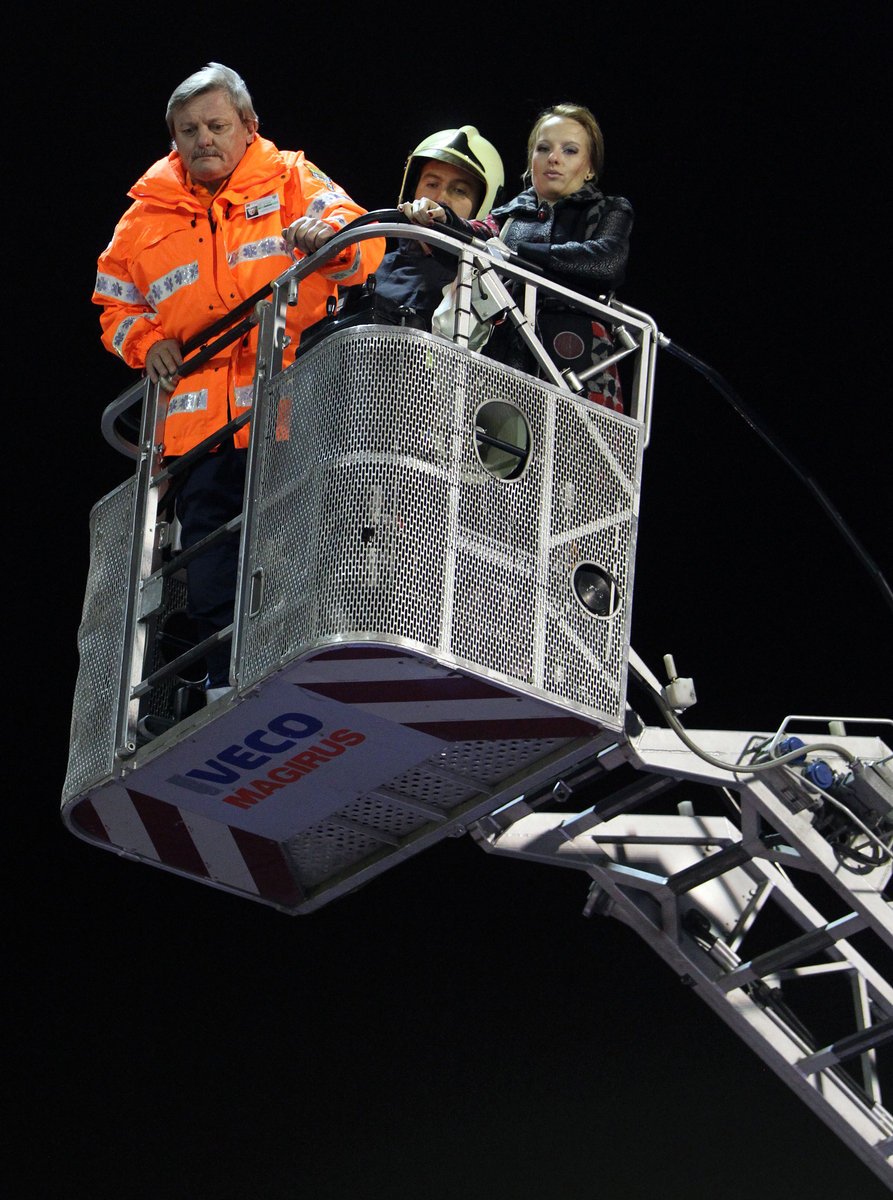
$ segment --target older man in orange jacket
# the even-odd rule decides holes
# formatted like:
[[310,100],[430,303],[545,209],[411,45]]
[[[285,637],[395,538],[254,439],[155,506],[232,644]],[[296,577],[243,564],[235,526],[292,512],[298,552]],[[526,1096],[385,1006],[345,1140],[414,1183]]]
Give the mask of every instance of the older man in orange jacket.
[[[164,432],[165,455],[182,455],[249,405],[257,342],[256,329],[185,377],[178,376],[183,344],[289,267],[295,252],[310,255],[364,210],[300,152],[283,151],[257,134],[258,119],[245,84],[233,70],[213,62],[184,81],[171,95],[166,114],[174,148],[143,175],[129,193],[133,201],[99,260],[94,302],[101,305],[102,342],[132,367],[141,368],[170,392]],[[185,548],[241,510],[248,430],[246,426],[190,471],[176,501]],[[288,311],[285,366],[292,360],[303,329],[321,319],[339,284],[358,284],[374,271],[382,256],[385,242],[374,239],[349,248],[301,283],[298,304]],[[195,559],[188,569],[189,606],[202,638],[231,622],[238,546],[232,538]],[[210,688],[228,683],[228,650],[209,655]]]

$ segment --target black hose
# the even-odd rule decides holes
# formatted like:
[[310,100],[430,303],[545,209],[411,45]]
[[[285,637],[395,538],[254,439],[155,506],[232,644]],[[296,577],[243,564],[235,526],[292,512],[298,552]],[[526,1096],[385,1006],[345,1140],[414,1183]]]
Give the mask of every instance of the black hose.
[[793,472],[817,501],[835,525],[880,590],[888,606],[893,610],[893,589],[878,566],[814,478],[761,422],[754,412],[741,398],[719,372],[663,335],[659,345],[701,374],[728,402],[753,430]]

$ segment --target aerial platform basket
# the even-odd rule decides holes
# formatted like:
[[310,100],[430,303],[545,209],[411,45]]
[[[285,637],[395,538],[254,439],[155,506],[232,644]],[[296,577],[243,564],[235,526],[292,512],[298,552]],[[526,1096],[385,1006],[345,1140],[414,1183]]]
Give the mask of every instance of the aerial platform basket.
[[152,487],[137,475],[98,504],[92,515],[92,562],[80,638],[81,657],[63,810],[73,832],[117,852],[293,912],[308,912],[527,791],[546,787],[622,735],[644,425],[431,335],[406,328],[360,326],[334,333],[255,391],[251,460],[244,508],[239,596],[232,640],[233,697],[194,713],[144,745],[133,734],[141,714],[166,712],[177,680],[164,675],[163,631],[184,606],[183,578],[165,562],[165,536]]
[[[790,716],[774,731],[686,730],[677,714],[694,703],[694,688],[668,657],[665,688],[628,647],[642,449],[647,437],[657,330],[650,318],[623,305],[577,296],[473,241],[457,248],[443,232],[383,224],[340,234],[272,284],[273,302],[263,305],[252,403],[215,440],[252,419],[248,480],[242,514],[208,537],[240,535],[239,581],[233,626],[191,645],[183,566],[198,549],[178,550],[171,501],[177,478],[208,445],[164,462],[165,397],[147,387],[132,388],[105,411],[105,437],[138,460],[135,476],[95,506],[63,815],[72,831],[98,846],[292,913],[309,912],[447,836],[468,833],[489,852],[582,871],[590,884],[585,911],[623,920],[891,1187],[893,1130],[883,1058],[893,1041],[893,988],[889,981],[893,804],[890,747],[871,731],[890,719]],[[422,239],[459,257],[455,341],[404,328],[332,322],[285,372],[285,305],[296,302],[299,282],[351,239],[375,235]],[[613,327],[615,352],[579,376],[560,371],[536,335],[536,302],[542,292]],[[511,320],[547,383],[468,351],[473,312],[478,320]],[[573,393],[624,358],[631,418],[594,406]],[[231,694],[198,708],[206,651],[224,640],[231,644]],[[669,728],[647,726],[626,704],[627,659]],[[138,446],[116,424],[138,394],[144,408]],[[827,1044],[829,1003],[835,1015],[836,1040]],[[585,811],[568,812],[567,803],[586,793]],[[216,341],[183,364],[188,372]]]

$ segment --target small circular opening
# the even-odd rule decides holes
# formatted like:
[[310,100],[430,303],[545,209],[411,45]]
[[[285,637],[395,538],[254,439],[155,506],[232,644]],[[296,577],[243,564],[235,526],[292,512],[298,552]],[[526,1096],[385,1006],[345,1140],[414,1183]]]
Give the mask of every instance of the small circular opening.
[[610,617],[619,609],[622,597],[616,581],[610,572],[593,563],[581,563],[574,570],[572,580],[573,590],[579,601],[587,612],[597,617]]
[[516,479],[522,475],[529,459],[531,440],[529,427],[523,413],[513,404],[499,399],[482,404],[475,417],[474,441],[476,453],[485,470],[496,478],[507,480]]

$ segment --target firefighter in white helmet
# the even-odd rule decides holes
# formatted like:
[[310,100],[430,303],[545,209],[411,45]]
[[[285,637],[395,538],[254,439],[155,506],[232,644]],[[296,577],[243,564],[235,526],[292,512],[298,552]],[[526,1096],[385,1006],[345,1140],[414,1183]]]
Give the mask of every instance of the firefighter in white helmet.
[[[494,146],[470,124],[458,128],[443,130],[424,138],[407,159],[399,199],[400,205],[424,197],[448,208],[462,219],[483,219],[498,202],[503,189],[504,173],[501,158]],[[455,258],[435,255],[423,243],[402,239],[387,253],[375,274],[374,308],[376,321],[430,329],[432,314],[443,298],[444,288],[455,279]]]

